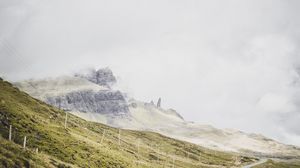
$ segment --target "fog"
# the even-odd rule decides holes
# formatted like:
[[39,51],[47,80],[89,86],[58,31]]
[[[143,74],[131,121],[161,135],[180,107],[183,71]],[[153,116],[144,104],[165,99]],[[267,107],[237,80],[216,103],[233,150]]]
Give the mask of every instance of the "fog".
[[156,100],[161,97],[163,107],[176,109],[186,120],[212,125],[221,128],[233,128],[248,132],[260,133],[285,143],[300,145],[300,129],[299,125],[300,117],[300,58],[299,54],[300,34],[300,2],[296,0],[230,0],[226,1],[218,0],[195,1],[189,0],[161,0],[157,1],[133,0],[122,1],[118,0],[105,1],[101,0],[25,0],[0,0],[0,75],[7,80],[16,81],[32,78],[40,78],[74,73],[88,67],[99,68],[109,66],[118,78],[118,87],[136,99],[146,101]]

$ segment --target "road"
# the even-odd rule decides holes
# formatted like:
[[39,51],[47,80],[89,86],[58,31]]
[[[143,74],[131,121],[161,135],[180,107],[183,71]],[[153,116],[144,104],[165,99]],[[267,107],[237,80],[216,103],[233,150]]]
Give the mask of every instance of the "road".
[[267,162],[268,159],[262,159],[257,162],[253,163],[249,165],[247,165],[241,168],[251,168],[260,164]]

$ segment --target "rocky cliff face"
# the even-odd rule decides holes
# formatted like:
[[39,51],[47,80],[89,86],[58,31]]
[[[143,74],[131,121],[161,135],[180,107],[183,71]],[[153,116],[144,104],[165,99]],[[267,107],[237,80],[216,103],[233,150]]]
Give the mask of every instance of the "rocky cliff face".
[[69,111],[87,112],[105,114],[121,115],[125,115],[127,114],[129,110],[126,101],[124,97],[120,91],[111,91],[107,90],[101,91],[96,92],[88,90],[86,90],[81,91],[71,92],[64,95],[53,97],[47,97],[45,101],[47,103],[63,109]]
[[[121,91],[115,90],[110,89],[110,87],[116,80],[112,73],[110,69],[104,68],[106,69],[92,70],[87,73],[83,74],[77,74],[73,77],[69,76],[49,79],[24,81],[25,82],[17,83],[16,84],[19,88],[29,93],[34,97],[42,100],[49,104],[68,111],[80,112],[87,113],[85,112],[93,113],[106,114],[110,114],[113,116],[124,116],[128,115],[128,106],[125,97]],[[78,84],[77,88],[72,85]]]

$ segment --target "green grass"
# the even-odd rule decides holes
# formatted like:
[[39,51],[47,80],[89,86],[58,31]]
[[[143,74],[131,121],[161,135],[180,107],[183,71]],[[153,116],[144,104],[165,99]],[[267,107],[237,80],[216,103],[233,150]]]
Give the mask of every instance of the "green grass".
[[41,167],[46,167],[47,165],[39,158],[31,152],[27,150],[26,151],[21,148],[21,146],[18,146],[13,143],[6,140],[2,137],[0,135],[0,165],[2,165],[2,167],[14,167],[12,166],[21,167],[29,167],[29,165],[33,165]]
[[300,168],[300,161],[294,162],[295,161],[287,162],[280,162],[269,160],[267,162],[260,165],[258,165],[252,168]]
[[[175,168],[182,167],[238,167],[255,161],[254,158],[239,156],[234,154],[210,150],[187,142],[177,140],[152,132],[125,130],[121,129],[121,140],[119,146],[118,131],[120,130],[99,123],[89,122],[75,116],[69,114],[68,126],[66,130],[64,126],[65,112],[44,103],[13,87],[10,83],[0,80],[0,139],[1,145],[0,150],[0,167],[12,167],[16,165],[20,167],[25,167],[29,165],[33,167],[119,167],[172,167],[174,163]],[[8,136],[9,125],[13,125],[13,142],[7,142]],[[29,148],[25,151],[21,149],[24,135],[28,140],[27,146]],[[105,130],[103,142],[101,141]],[[37,147],[39,152],[34,152]]]

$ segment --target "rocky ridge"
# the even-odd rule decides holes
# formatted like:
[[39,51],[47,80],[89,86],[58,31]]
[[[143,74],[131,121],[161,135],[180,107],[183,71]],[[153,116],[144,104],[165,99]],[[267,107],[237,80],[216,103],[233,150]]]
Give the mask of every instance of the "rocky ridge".
[[89,113],[108,114],[112,116],[123,116],[128,115],[128,111],[129,111],[126,99],[123,93],[117,90],[110,89],[112,85],[116,80],[112,73],[110,69],[104,68],[106,69],[93,70],[86,74],[77,74],[74,76],[68,76],[38,80],[29,80],[22,82],[15,83],[16,86],[29,93],[34,97],[42,100],[51,105],[58,107],[67,111]]

